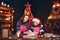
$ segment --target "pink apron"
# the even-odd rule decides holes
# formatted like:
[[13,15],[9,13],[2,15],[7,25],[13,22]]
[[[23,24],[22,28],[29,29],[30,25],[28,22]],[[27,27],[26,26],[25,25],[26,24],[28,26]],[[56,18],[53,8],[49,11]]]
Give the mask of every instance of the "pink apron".
[[33,30],[33,32],[40,32],[40,28],[38,27],[34,27]]
[[34,27],[33,30],[33,32],[39,32],[38,37],[39,39],[41,37],[40,28],[38,27]]
[[25,32],[27,29],[27,27],[23,25],[20,25],[20,30],[21,32]]

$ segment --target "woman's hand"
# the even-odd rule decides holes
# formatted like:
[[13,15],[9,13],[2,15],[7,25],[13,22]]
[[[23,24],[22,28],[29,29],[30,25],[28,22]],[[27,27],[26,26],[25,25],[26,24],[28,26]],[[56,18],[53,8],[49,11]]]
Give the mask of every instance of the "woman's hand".
[[22,32],[27,35],[31,33],[29,32]]
[[33,32],[29,30],[23,33],[26,34],[27,34],[27,35],[32,33]]
[[32,32],[36,35],[40,33],[38,32]]
[[20,35],[20,31],[17,31],[16,34],[18,38]]

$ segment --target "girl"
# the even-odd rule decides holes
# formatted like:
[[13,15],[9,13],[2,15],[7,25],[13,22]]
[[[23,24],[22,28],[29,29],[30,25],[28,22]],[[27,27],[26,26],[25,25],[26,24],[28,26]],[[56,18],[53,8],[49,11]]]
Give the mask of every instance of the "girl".
[[31,36],[35,36],[36,34],[36,37],[41,37],[42,34],[44,34],[43,25],[42,25],[40,20],[37,18],[33,18],[32,22],[33,22],[29,29],[29,34],[27,35]]

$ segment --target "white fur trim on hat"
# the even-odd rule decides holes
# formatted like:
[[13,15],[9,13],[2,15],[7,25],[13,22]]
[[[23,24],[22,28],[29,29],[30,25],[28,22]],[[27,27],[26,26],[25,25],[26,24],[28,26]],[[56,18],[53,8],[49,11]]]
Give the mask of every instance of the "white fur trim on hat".
[[40,26],[43,27],[43,25]]
[[40,22],[40,20],[36,18],[32,18],[34,19],[31,21],[36,22],[39,24]]
[[44,32],[43,28],[42,30],[41,28],[40,32]]

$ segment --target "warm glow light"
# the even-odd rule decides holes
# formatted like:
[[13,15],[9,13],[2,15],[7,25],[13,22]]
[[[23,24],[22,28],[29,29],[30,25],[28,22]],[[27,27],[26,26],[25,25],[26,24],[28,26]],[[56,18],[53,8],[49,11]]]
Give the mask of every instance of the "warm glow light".
[[9,26],[10,28],[10,23]]
[[53,8],[55,8],[55,5],[53,5]]
[[11,12],[16,12],[14,10]]
[[0,11],[0,13],[3,13],[3,11]]
[[59,6],[59,4],[55,5],[58,6]]
[[59,7],[60,6],[59,2],[57,5],[53,5],[53,8],[57,7],[55,6]]
[[10,5],[7,5],[7,7],[10,7]]
[[3,1],[1,4],[2,5],[4,5]]
[[9,17],[4,20],[10,20],[10,17]]
[[13,15],[12,18],[13,20]]
[[52,17],[53,16],[49,16],[48,19],[51,19]]
[[11,30],[14,31],[14,29]]

